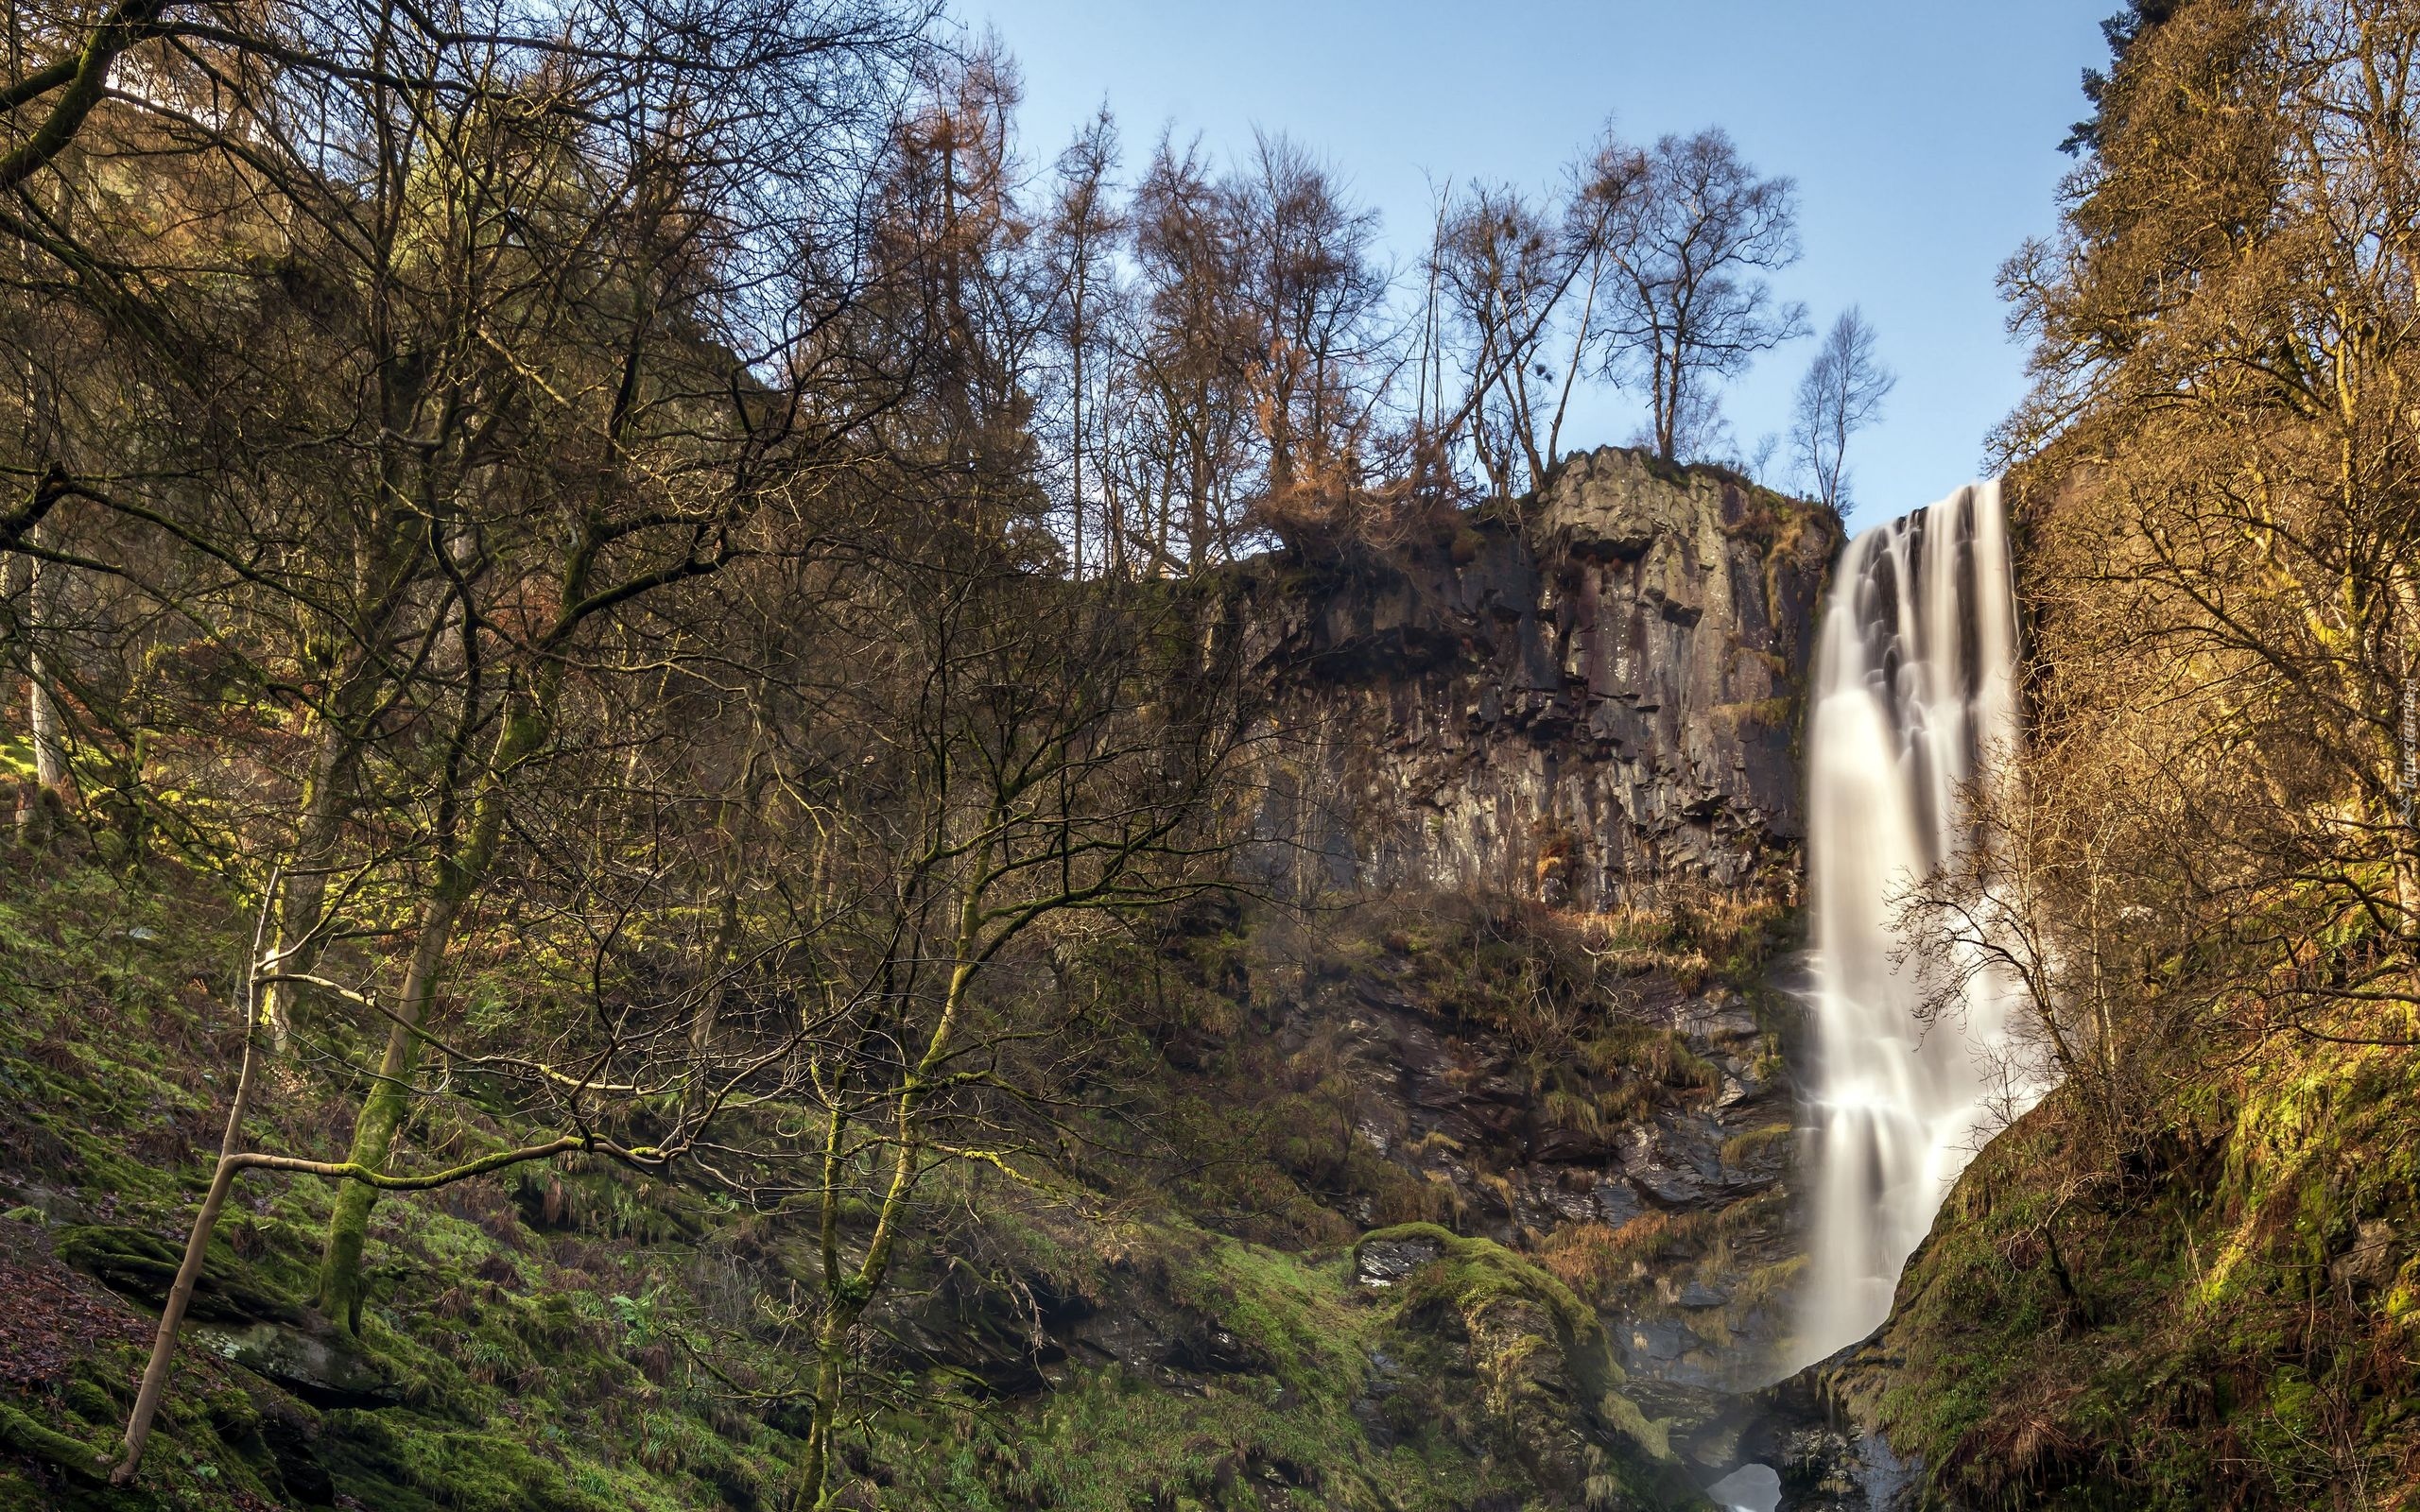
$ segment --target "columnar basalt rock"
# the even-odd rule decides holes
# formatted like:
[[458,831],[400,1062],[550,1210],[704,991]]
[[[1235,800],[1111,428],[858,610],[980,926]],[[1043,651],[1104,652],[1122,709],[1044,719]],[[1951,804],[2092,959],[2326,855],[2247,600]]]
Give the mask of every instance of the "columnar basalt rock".
[[1821,590],[1842,536],[1835,515],[1711,469],[1671,469],[1637,452],[1608,448],[1568,458],[1538,496],[1510,509],[1466,514],[1449,536],[1313,564],[1271,557],[1244,575],[1250,614],[1288,688],[1284,731],[1291,743],[1273,782],[1267,831],[1288,841],[1297,883],[1322,890],[1474,889],[1592,910],[1650,905],[1686,886],[1793,899],[1803,828],[1795,742]]
[[[1727,901],[1739,919],[1797,903],[1805,821],[1798,744],[1823,591],[1844,534],[1832,510],[1765,490],[1720,469],[1675,469],[1634,451],[1609,448],[1568,457],[1535,498],[1470,512],[1392,549],[1263,558],[1240,576],[1246,631],[1261,638],[1281,710],[1262,830],[1293,896],[1337,905],[1393,897],[1414,917],[1449,916],[1443,893],[1487,919],[1541,903],[1559,915],[1637,913],[1641,920],[1599,920],[1613,939]],[[1465,1000],[1484,988],[1425,970],[1419,947],[1344,953],[1294,991],[1251,992],[1283,1070],[1337,1061],[1356,1091],[1356,1138],[1451,1201],[1456,1227],[1527,1252],[1615,1268],[1593,1279],[1611,1349],[1671,1452],[1706,1475],[1727,1468],[1752,1415],[1723,1395],[1769,1378],[1800,1252],[1791,1195],[1789,1080],[1762,982],[1726,982],[1648,951],[1611,971],[1585,1005],[1594,1050],[1492,1024]],[[1594,1063],[1625,1033],[1692,1064],[1696,1081],[1642,1095],[1635,1071]],[[1357,1198],[1344,1215],[1363,1225],[1386,1221],[1380,1203]]]

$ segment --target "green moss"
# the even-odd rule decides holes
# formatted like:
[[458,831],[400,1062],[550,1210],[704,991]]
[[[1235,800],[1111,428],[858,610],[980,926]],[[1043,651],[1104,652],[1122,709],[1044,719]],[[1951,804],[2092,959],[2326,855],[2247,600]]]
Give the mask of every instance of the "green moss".
[[1409,1223],[1374,1230],[1362,1237],[1354,1247],[1357,1262],[1363,1246],[1380,1241],[1420,1241],[1441,1246],[1442,1259],[1416,1271],[1407,1283],[1406,1296],[1415,1303],[1442,1302],[1467,1314],[1498,1299],[1535,1300],[1549,1308],[1559,1331],[1570,1341],[1602,1340],[1602,1326],[1594,1309],[1582,1302],[1569,1287],[1540,1265],[1487,1238],[1458,1235],[1432,1223]]
[[2415,1318],[2397,1303],[2414,1272],[2407,1235],[2420,1219],[2420,1071],[2392,1052],[2281,1046],[2240,1072],[2215,1154],[2154,1167],[2137,1187],[2076,1195],[2055,1184],[2077,1161],[2064,1143],[2060,1098],[1995,1143],[1967,1173],[1907,1276],[1885,1348],[1905,1360],[1898,1369],[1857,1371],[1894,1441],[1937,1467],[1944,1491],[1992,1505],[2170,1508],[2305,1505],[2303,1487],[2365,1479],[2377,1488],[2404,1485],[2413,1430]]
[[1442,1510],[1466,1503],[1492,1480],[1471,1456],[1441,1456],[1405,1448],[1374,1452],[1357,1422],[1342,1410],[1302,1407],[1246,1385],[1212,1387],[1197,1398],[1176,1396],[1112,1369],[1056,1398],[1022,1442],[994,1452],[994,1499],[977,1500],[980,1478],[960,1471],[949,1481],[969,1507],[1045,1504],[1079,1512],[1113,1512],[1188,1497],[1206,1507],[1243,1507],[1263,1485],[1306,1493],[1306,1504],[1374,1512],[1389,1506]]
[[[1524,1484],[1517,1470],[1444,1436],[1416,1435],[1381,1450],[1354,1411],[1375,1349],[1394,1314],[1356,1292],[1345,1259],[1299,1257],[1168,1223],[1119,1228],[1104,1237],[1118,1253],[1149,1256],[1155,1290],[1234,1335],[1255,1366],[1240,1373],[1207,1378],[1179,1393],[1123,1366],[1076,1372],[1031,1410],[1002,1412],[942,1388],[917,1413],[891,1413],[870,1437],[867,1452],[897,1476],[885,1505],[982,1510],[1044,1505],[1087,1512],[1124,1512],[1136,1506],[1263,1507],[1263,1494],[1304,1507],[1443,1512],[1489,1494],[1518,1494]],[[1085,1263],[1047,1239],[1073,1272]]]
[[1627,1398],[1616,1393],[1607,1393],[1601,1401],[1600,1409],[1614,1425],[1645,1449],[1653,1459],[1665,1462],[1674,1462],[1676,1457],[1670,1446],[1668,1427],[1664,1421],[1648,1418],[1642,1409]]
[[40,1459],[76,1478],[96,1484],[104,1481],[110,1452],[105,1444],[85,1441],[39,1423],[20,1410],[0,1402],[0,1447]]

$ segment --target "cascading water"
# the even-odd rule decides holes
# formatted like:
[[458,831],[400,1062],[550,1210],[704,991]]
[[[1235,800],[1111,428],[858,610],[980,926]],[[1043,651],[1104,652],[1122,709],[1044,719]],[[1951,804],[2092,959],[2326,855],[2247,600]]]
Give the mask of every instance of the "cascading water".
[[1865,1335],[1888,1314],[1898,1275],[1996,1111],[2013,1100],[2004,1056],[2009,996],[1987,973],[1973,976],[1962,1011],[1921,1022],[1915,973],[1894,969],[1894,917],[1900,893],[1968,842],[1961,797],[1976,778],[1983,753],[2014,740],[2015,627],[2005,518],[1996,483],[1970,486],[1945,501],[1858,535],[1847,550],[1825,602],[1808,736],[1808,837],[1814,972],[1810,1259],[1802,1293],[1795,1364],[1810,1362]]

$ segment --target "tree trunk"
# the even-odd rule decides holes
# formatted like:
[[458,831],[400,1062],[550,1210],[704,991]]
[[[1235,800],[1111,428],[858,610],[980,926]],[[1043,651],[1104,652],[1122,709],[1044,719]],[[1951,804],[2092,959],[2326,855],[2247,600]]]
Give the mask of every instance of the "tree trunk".
[[1071,503],[1073,551],[1073,575],[1079,581],[1084,576],[1083,402],[1085,329],[1080,277],[1079,273],[1070,344],[1071,367],[1070,395],[1071,404]]
[[1659,348],[1655,360],[1654,385],[1655,388],[1654,420],[1657,451],[1664,461],[1676,461],[1677,438],[1677,413],[1681,390],[1680,371],[1677,362],[1670,364],[1668,369],[1664,353]]
[[[378,1072],[357,1118],[350,1160],[370,1172],[383,1173],[409,1108],[408,1080],[417,1069],[420,1042],[418,1032],[435,1000],[451,937],[465,906],[489,875],[501,836],[509,784],[514,770],[541,746],[549,729],[547,714],[560,683],[559,671],[543,678],[521,706],[508,713],[485,770],[463,846],[443,863],[439,884],[425,903],[401,998],[391,1019]],[[363,1294],[361,1261],[368,1218],[378,1194],[372,1185],[347,1181],[337,1194],[323,1252],[320,1288],[320,1309],[350,1332],[357,1332]]]
[[683,1093],[683,1125],[685,1131],[703,1110],[710,1091],[704,1075],[718,1027],[719,1011],[730,990],[726,974],[735,954],[739,934],[739,887],[735,880],[726,884],[715,942],[710,959],[715,980],[703,995],[690,1027],[690,1074]]
[[[376,1075],[358,1116],[348,1160],[374,1172],[384,1172],[397,1134],[411,1108],[407,1083],[417,1069],[420,1042],[416,1032],[434,999],[445,954],[461,903],[455,890],[447,889],[432,899],[423,919],[418,941]],[[349,1332],[358,1334],[364,1292],[361,1265],[368,1219],[378,1194],[374,1187],[348,1180],[337,1192],[322,1260],[319,1298],[320,1309]]]
[[792,1512],[820,1512],[830,1505],[832,1446],[837,1418],[842,1402],[846,1341],[856,1321],[858,1310],[830,1314],[817,1334],[818,1366],[808,1442],[791,1500]]
[[68,770],[63,723],[57,702],[46,683],[47,673],[43,660],[38,654],[31,662],[30,695],[30,733],[38,786],[51,793],[65,797]]
[[135,1474],[165,1385],[179,1328],[204,1263],[216,1224],[239,1168],[233,1162],[243,1143],[243,1127],[256,1077],[262,1024],[260,978],[264,969],[262,951],[268,918],[276,903],[281,877],[272,877],[247,971],[245,1036],[237,1081],[232,1096],[220,1151],[210,1186],[191,1229],[185,1250],[156,1330],[154,1346],[123,1436],[123,1454],[111,1478],[113,1485],[126,1486]]
[[839,1125],[835,1120],[827,1147],[821,1219],[826,1302],[826,1314],[818,1332],[819,1365],[815,1418],[793,1503],[794,1512],[823,1508],[829,1504],[830,1434],[840,1403],[841,1365],[852,1331],[885,1280],[909,1202],[925,1171],[923,1108],[933,1078],[949,1057],[971,985],[980,967],[981,883],[972,881],[959,895],[954,965],[941,1010],[924,1054],[900,1080],[896,1099],[894,1164],[864,1257],[852,1273],[841,1275],[838,1261],[836,1200]]
[[[63,716],[50,686],[50,670],[40,649],[40,636],[54,616],[57,567],[37,559],[30,563],[27,584],[27,622],[33,644],[28,660],[29,730],[38,789],[62,799],[68,797],[69,773]],[[31,534],[38,543],[42,532],[39,527]]]
[[[328,871],[346,814],[342,791],[360,754],[361,743],[345,718],[322,719],[317,749],[300,799],[302,819],[278,906],[276,931],[270,949],[280,973],[307,973],[315,968],[320,946],[318,933]],[[271,982],[262,1005],[262,1026],[271,1057],[282,1055],[302,989],[288,981]]]

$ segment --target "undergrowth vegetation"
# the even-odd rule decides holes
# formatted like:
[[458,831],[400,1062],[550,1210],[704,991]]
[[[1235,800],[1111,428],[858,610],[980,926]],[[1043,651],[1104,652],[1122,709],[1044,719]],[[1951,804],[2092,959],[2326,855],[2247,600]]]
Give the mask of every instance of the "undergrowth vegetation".
[[[812,1227],[714,1187],[589,1160],[516,1167],[374,1211],[367,1302],[357,1340],[330,1330],[308,1310],[330,1183],[259,1177],[239,1187],[213,1245],[147,1474],[139,1490],[104,1489],[97,1468],[130,1405],[148,1321],[174,1271],[184,1215],[209,1178],[212,1143],[240,1032],[228,1002],[245,921],[207,879],[158,865],[137,878],[59,851],[0,850],[0,984],[12,1010],[0,1021],[0,1259],[14,1295],[48,1298],[25,1326],[56,1336],[48,1352],[23,1349],[0,1321],[0,1506],[360,1506],[555,1512],[783,1504],[807,1413],[795,1362],[798,1283],[813,1275]],[[1234,1100],[1248,1123],[1212,1132],[1204,1090],[1169,1094],[1166,1141],[1096,1158],[1094,1187],[1050,1202],[974,1174],[937,1187],[931,1250],[916,1259],[855,1383],[865,1405],[838,1437],[841,1481],[881,1507],[950,1509],[1314,1506],[1439,1512],[1551,1486],[1685,1503],[1659,1426],[1623,1397],[1600,1323],[1553,1252],[1534,1261],[1426,1221],[1453,1214],[1440,1188],[1365,1150],[1343,1167],[1326,1163],[1317,1074],[1298,1091]],[[1158,954],[1104,942],[1112,959],[1169,973],[1137,994],[1189,1003],[1160,1033],[1199,1031],[1242,1009],[1204,984],[1236,985],[1222,959],[1266,949],[1205,914]],[[339,1146],[346,1136],[342,1047],[321,1044],[292,1061],[260,1113],[268,1131],[302,1150]],[[1361,1284],[1347,1240],[1362,1232],[1329,1202],[1399,1207],[1375,1237],[1433,1239],[1440,1257],[1393,1290]],[[1590,1065],[1683,1099],[1703,1090],[1661,1039],[1598,1029]],[[432,1107],[402,1135],[406,1148],[475,1149],[514,1138],[510,1115],[471,1099]],[[1212,1166],[1219,1151],[1251,1154],[1223,1175],[1190,1177],[1177,1206],[1148,1189],[1171,1152]],[[1206,1230],[1187,1211],[1205,1200],[1214,1215],[1285,1240],[1283,1249]],[[1042,1318],[1056,1335],[1098,1339],[1096,1350],[1034,1353]],[[1474,970],[1458,936],[1451,981]]]
[[2177,1509],[2235,1505],[2401,1507],[2420,1496],[2420,1266],[2409,1238],[2420,1222],[2420,1079],[2408,1052],[2384,1048],[2316,1050],[2279,1044],[2245,1063],[2118,1183],[2090,1188],[2066,1177],[2078,1163],[2057,1101],[1995,1142],[1968,1172],[1910,1270],[1882,1346],[1895,1360],[1887,1378],[1850,1373],[1899,1446],[1920,1452],[1945,1489],[1969,1504]]

